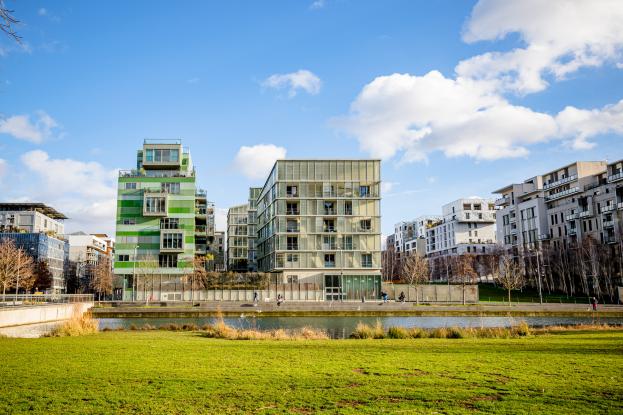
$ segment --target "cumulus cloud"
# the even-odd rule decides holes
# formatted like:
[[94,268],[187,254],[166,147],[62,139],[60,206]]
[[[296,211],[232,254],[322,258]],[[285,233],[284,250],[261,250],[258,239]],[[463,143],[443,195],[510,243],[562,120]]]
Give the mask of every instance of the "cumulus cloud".
[[38,9],[38,14],[39,16],[43,16],[47,15],[47,10],[45,8],[42,8]]
[[522,94],[540,91],[547,87],[546,74],[560,80],[583,67],[598,67],[609,61],[619,66],[623,61],[623,3],[618,0],[547,0],[529,0],[517,1],[481,0],[473,9],[464,29],[462,39],[469,43],[502,39],[513,33],[517,33],[526,46],[503,52],[489,52],[460,62],[456,69],[458,76],[494,82],[500,90],[511,90]]
[[316,0],[312,2],[310,6],[310,9],[315,10],[320,9],[325,7],[326,3],[326,1],[324,0]]
[[35,115],[34,122],[29,115],[16,115],[4,118],[0,118],[0,134],[6,134],[15,138],[36,143],[40,143],[45,139],[51,136],[59,127],[58,123],[49,115],[43,111],[37,111]]
[[285,158],[287,152],[285,148],[269,144],[260,144],[253,146],[242,146],[236,155],[234,161],[234,167],[247,177],[251,179],[257,180],[266,178],[276,160]]
[[215,208],[215,230],[220,231],[225,231],[227,228],[227,213],[228,209],[224,208],[217,208],[219,207]]
[[319,77],[310,71],[308,70],[299,70],[295,72],[283,74],[274,74],[263,81],[262,86],[274,89],[287,89],[288,96],[291,98],[295,96],[300,91],[304,91],[312,95],[317,95],[320,91],[322,83]]
[[439,151],[449,157],[464,156],[487,160],[528,155],[531,145],[552,140],[562,140],[575,149],[586,149],[592,146],[590,138],[606,133],[623,133],[623,104],[619,103],[599,109],[582,109],[567,107],[557,114],[544,113],[510,102],[509,94],[525,94],[542,90],[548,86],[548,74],[557,80],[583,67],[602,65],[609,62],[621,67],[621,53],[623,42],[623,1],[592,2],[579,0],[574,2],[553,0],[546,2],[533,0],[518,2],[482,0],[475,7],[464,28],[463,39],[467,42],[502,39],[511,33],[517,33],[527,46],[507,52],[490,52],[462,61],[457,65],[454,77],[447,77],[435,70],[423,75],[397,74],[377,77],[365,86],[352,103],[348,114],[331,121],[335,127],[358,139],[361,149],[374,157],[386,159],[397,157],[403,162],[426,160],[430,153]]
[[30,175],[30,197],[34,200],[43,201],[50,204],[67,215],[71,220],[67,221],[67,229],[72,230],[84,230],[88,232],[94,232],[98,231],[114,234],[114,224],[116,208],[116,189],[117,169],[107,169],[97,162],[86,162],[70,159],[53,159],[46,152],[39,150],[34,150],[21,155],[21,161]]
[[391,192],[393,188],[399,184],[400,183],[388,181],[382,181],[381,184],[381,190],[382,194],[385,194]]

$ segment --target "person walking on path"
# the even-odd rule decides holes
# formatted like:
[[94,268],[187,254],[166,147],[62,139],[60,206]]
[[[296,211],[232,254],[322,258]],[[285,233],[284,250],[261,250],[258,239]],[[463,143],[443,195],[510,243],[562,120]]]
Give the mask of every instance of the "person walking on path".
[[280,306],[283,301],[283,298],[281,294],[278,294],[277,299],[277,305]]
[[597,301],[596,297],[593,296],[591,299],[592,309],[593,311],[597,311]]
[[258,304],[258,300],[259,300],[257,291],[254,291],[253,300],[254,306],[257,306]]

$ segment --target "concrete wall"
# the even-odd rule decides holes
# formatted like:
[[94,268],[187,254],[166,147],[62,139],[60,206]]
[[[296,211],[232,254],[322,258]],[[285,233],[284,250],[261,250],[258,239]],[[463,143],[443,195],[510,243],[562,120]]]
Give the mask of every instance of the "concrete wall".
[[[416,296],[416,288],[407,284],[402,284],[382,283],[382,290],[387,293],[391,300],[395,300],[399,297],[401,292],[405,293],[406,301],[415,302],[418,296],[420,301],[425,303],[432,302],[446,302],[463,303],[463,285],[420,285]],[[465,285],[465,302],[471,304],[479,302],[478,285]]]
[[4,327],[40,323],[67,320],[77,313],[81,314],[93,307],[93,303],[66,303],[62,304],[54,304],[34,306],[21,306],[0,308],[0,327]]

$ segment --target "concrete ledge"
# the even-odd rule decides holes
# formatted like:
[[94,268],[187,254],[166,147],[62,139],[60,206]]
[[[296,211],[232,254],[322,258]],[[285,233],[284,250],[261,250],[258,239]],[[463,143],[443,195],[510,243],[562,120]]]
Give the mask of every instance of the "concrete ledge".
[[64,303],[62,304],[54,304],[30,306],[24,306],[0,308],[0,327],[6,327],[33,324],[66,320],[78,313],[82,314],[93,307],[93,303]]
[[97,318],[123,318],[168,317],[179,318],[208,317],[220,314],[227,316],[254,315],[279,316],[506,316],[603,317],[623,317],[623,306],[601,306],[598,312],[594,312],[585,305],[573,304],[521,304],[510,307],[506,305],[416,305],[412,303],[381,303],[377,302],[357,303],[332,303],[286,302],[279,306],[275,304],[260,304],[255,308],[252,303],[211,302],[193,306],[189,305],[147,306],[125,305],[117,307],[99,307],[92,310],[93,316]]

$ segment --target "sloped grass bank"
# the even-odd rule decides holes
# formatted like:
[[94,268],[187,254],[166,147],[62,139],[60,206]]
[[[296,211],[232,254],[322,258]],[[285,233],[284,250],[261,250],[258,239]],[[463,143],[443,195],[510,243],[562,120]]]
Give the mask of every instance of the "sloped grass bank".
[[197,332],[146,331],[108,332],[79,337],[24,339],[0,338],[3,375],[0,379],[0,413],[131,413],[174,414],[251,413],[475,413],[541,413],[554,414],[623,412],[623,383],[619,381],[623,362],[623,330],[602,331],[568,331],[516,338],[408,339],[357,340],[239,341],[204,338]]

